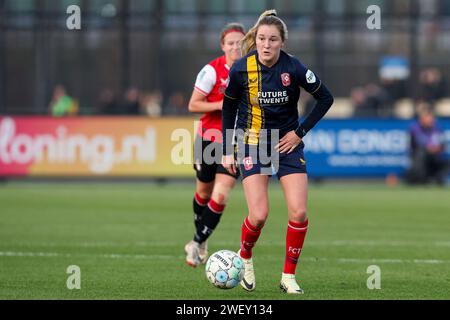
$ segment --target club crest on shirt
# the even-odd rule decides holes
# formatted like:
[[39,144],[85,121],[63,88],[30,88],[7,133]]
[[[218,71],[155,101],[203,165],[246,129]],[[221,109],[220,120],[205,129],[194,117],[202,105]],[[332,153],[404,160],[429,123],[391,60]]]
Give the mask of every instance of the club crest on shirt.
[[221,78],[219,78],[220,82],[219,87],[219,92],[220,94],[224,94],[228,86],[229,80],[229,78],[225,79]]
[[291,80],[290,75],[289,73],[283,73],[281,76],[281,78],[283,86],[287,86],[286,87],[290,85],[291,84]]
[[244,158],[243,161],[244,167],[246,171],[251,170],[253,167],[253,162],[251,157],[246,157],[248,158]]

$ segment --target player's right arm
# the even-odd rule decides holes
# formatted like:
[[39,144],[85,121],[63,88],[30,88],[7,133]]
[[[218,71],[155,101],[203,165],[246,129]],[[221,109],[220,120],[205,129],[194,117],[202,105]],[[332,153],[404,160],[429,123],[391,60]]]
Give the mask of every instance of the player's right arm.
[[207,97],[211,92],[216,84],[217,78],[216,72],[214,68],[210,65],[206,65],[200,72],[197,77],[195,85],[189,104],[189,111],[195,113],[205,113],[220,110],[222,109],[222,101],[214,102],[208,102]]
[[193,113],[205,113],[215,111],[222,110],[222,101],[214,102],[208,102],[206,96],[195,89],[194,88],[189,104],[189,111]]

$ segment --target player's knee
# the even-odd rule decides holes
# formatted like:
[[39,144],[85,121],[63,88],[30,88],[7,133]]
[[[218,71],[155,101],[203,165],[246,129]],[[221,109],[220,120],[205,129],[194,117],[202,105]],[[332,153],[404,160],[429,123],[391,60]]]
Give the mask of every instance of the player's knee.
[[297,208],[293,210],[291,210],[290,215],[290,220],[294,221],[292,222],[303,223],[308,219],[307,214],[307,210],[304,208]]
[[256,227],[258,229],[262,229],[264,227],[266,220],[267,219],[258,219],[260,220],[256,220],[255,224],[254,222],[254,227]]
[[230,185],[226,183],[216,183],[214,187],[214,189],[212,193],[212,199],[219,204],[225,205],[227,202],[229,198],[229,196],[234,185]]
[[229,193],[215,192],[212,195],[211,199],[215,201],[217,203],[221,205],[226,205],[227,202],[229,197]]
[[255,228],[260,229],[264,226],[268,217],[268,209],[263,208],[259,208],[259,209],[252,210],[251,214],[250,215],[250,222]]
[[211,190],[203,189],[199,189],[201,190],[197,190],[197,194],[203,199],[210,199],[212,195],[212,191]]

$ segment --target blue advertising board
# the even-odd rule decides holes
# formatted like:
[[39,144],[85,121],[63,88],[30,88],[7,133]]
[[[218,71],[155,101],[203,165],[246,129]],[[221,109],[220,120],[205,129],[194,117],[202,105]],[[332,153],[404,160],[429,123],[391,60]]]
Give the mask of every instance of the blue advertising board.
[[[352,120],[331,120],[323,119],[305,138],[305,155],[308,165],[308,173],[312,178],[331,177],[384,177],[390,174],[403,175],[409,166],[409,150],[410,144],[409,129],[413,121],[388,119]],[[446,149],[447,157],[450,158],[450,120],[438,120],[438,125],[444,132],[446,140]]]

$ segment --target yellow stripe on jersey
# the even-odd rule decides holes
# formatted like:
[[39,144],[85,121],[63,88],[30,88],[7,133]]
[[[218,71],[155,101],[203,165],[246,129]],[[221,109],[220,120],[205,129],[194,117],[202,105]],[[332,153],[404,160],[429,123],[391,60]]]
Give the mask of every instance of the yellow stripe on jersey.
[[246,144],[257,145],[259,141],[259,135],[262,127],[263,121],[263,114],[262,109],[259,103],[259,99],[258,94],[261,90],[262,83],[261,82],[261,69],[256,60],[256,55],[253,55],[247,58],[248,91],[249,95],[249,111],[248,109],[247,135],[245,141]]

